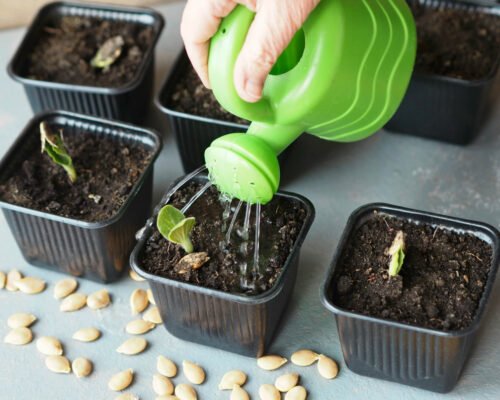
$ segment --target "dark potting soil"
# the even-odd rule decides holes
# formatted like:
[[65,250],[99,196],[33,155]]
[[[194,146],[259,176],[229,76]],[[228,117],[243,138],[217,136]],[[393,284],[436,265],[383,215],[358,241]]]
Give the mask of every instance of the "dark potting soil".
[[[492,260],[492,250],[491,245],[475,236],[424,224],[420,224],[382,214],[374,214],[371,218],[358,228],[341,256],[339,266],[336,272],[337,287],[333,289],[333,300],[336,305],[365,315],[387,319],[418,326],[446,331],[463,329],[469,326],[474,318],[488,278]],[[389,278],[387,271],[390,257],[384,253],[391,244],[398,230],[403,230],[406,236],[406,256],[401,270],[398,276]]]
[[[299,202],[277,196],[269,203],[262,207],[260,226],[260,264],[260,273],[256,280],[252,279],[255,225],[255,206],[253,206],[250,222],[249,238],[246,242],[240,235],[242,229],[245,212],[245,203],[240,210],[231,236],[230,245],[221,244],[225,239],[225,228],[229,225],[238,201],[234,200],[230,217],[223,222],[224,207],[219,198],[220,193],[213,186],[190,207],[186,215],[196,217],[196,224],[191,235],[195,252],[207,252],[210,260],[197,270],[191,269],[184,273],[178,273],[175,267],[181,258],[186,254],[182,248],[164,239],[155,227],[153,233],[149,238],[140,257],[140,265],[147,272],[164,277],[226,292],[253,295],[264,292],[273,286],[283,270],[283,266],[296,241],[306,217],[306,211]],[[180,209],[203,185],[191,182],[175,193],[169,203]],[[240,272],[244,262],[247,266],[247,274]],[[247,281],[242,286],[242,279]]]
[[[73,16],[64,16],[53,24],[44,28],[32,51],[28,56],[28,64],[26,73],[29,78],[53,82],[102,87],[119,87],[133,80],[143,60],[144,54],[152,44],[154,37],[154,32],[151,27],[134,23]],[[95,68],[91,66],[90,62],[102,44],[107,40],[118,35],[122,36],[124,43],[121,54],[108,69]]]
[[416,63],[416,70],[420,72],[440,75],[467,80],[478,80],[484,78],[490,74],[498,61],[500,49],[500,17],[484,13],[455,9],[436,9],[413,2],[412,10],[416,20],[418,39],[418,47]]
[[[124,145],[108,137],[101,137],[75,130],[74,132],[64,134],[64,141],[77,173],[76,183],[71,183],[64,169],[51,161],[48,155],[40,153],[40,140],[33,141],[25,159],[8,179],[0,182],[0,199],[9,203],[61,216],[89,222],[104,221],[114,216],[128,198],[130,191],[151,160],[152,152],[140,145]],[[52,129],[57,129],[57,125],[51,125]]]
[[225,110],[216,99],[211,90],[205,88],[191,64],[187,63],[186,69],[181,75],[170,98],[167,99],[168,107],[177,111],[199,116],[230,122],[241,124],[249,124],[249,122],[234,115]]

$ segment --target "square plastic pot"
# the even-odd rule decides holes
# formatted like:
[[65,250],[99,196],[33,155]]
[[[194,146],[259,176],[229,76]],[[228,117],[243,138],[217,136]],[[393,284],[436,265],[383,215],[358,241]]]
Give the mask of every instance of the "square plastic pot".
[[209,147],[212,141],[226,134],[233,133],[244,132],[248,129],[248,125],[240,124],[186,113],[177,111],[171,108],[169,101],[174,93],[176,85],[190,64],[190,62],[184,49],[177,59],[173,67],[155,100],[156,106],[167,116],[171,129],[175,136],[184,171],[187,173],[196,169],[205,164],[204,155],[205,149]]
[[[384,204],[370,204],[358,209],[350,216],[336,251],[322,291],[322,300],[326,307],[334,313],[344,358],[349,369],[361,375],[395,382],[436,392],[444,393],[450,391],[457,382],[469,355],[477,333],[483,319],[500,263],[500,236],[496,229],[486,224]],[[492,262],[487,282],[474,319],[469,327],[456,331],[442,331],[414,326],[380,318],[371,317],[343,309],[335,304],[332,291],[336,286],[336,276],[335,271],[348,244],[354,233],[375,212],[410,220],[416,223],[428,224],[478,236],[489,243],[493,250]]]
[[[394,132],[422,137],[456,144],[465,145],[471,142],[478,134],[486,116],[487,107],[493,85],[500,66],[500,51],[497,60],[491,71],[481,80],[465,80],[438,75],[434,75],[414,72],[407,91],[402,103],[393,118],[386,124],[385,129]],[[474,13],[494,13],[500,16],[500,9],[493,7],[483,6],[472,3],[443,0],[420,0],[419,2],[430,8],[459,8]]]
[[127,266],[130,253],[135,243],[135,232],[142,227],[149,216],[152,199],[153,165],[161,149],[161,141],[157,133],[130,125],[66,112],[50,112],[35,116],[28,124],[4,157],[0,163],[0,182],[6,181],[13,171],[19,168],[27,153],[33,151],[33,146],[39,147],[39,123],[44,121],[62,126],[66,135],[74,132],[112,138],[117,146],[139,144],[152,152],[152,158],[150,163],[136,182],[122,207],[109,220],[98,222],[85,222],[19,206],[0,201],[0,207],[23,256],[29,264],[105,283],[116,281]]
[[[8,72],[11,77],[23,85],[32,109],[34,113],[51,110],[64,110],[106,118],[131,122],[139,122],[143,120],[150,106],[153,88],[154,66],[154,48],[164,25],[163,17],[158,13],[150,9],[96,4],[88,5],[78,3],[62,2],[53,2],[41,8],[33,21],[10,63],[8,67]],[[120,87],[97,87],[30,79],[26,74],[26,67],[29,55],[36,43],[44,26],[57,19],[67,15],[75,16],[97,18],[114,21],[124,21],[153,27],[154,33],[153,41],[149,49],[144,53],[142,62],[137,71],[133,80]]]
[[[152,233],[152,226],[156,220],[156,215],[161,207],[168,202],[170,197],[179,187],[179,181],[171,188],[157,207],[153,217],[149,222],[131,256],[131,266],[139,275],[148,280],[159,309],[167,331],[180,339],[201,344],[252,357],[262,356],[270,344],[279,326],[281,318],[291,297],[297,274],[301,246],[313,221],[315,212],[312,203],[300,195],[280,191],[277,195],[303,205],[307,212],[305,220],[298,237],[285,263],[282,274],[270,290],[255,296],[248,296],[223,292],[150,274],[142,269],[139,261],[146,242]],[[196,177],[197,181],[206,182],[207,177]]]

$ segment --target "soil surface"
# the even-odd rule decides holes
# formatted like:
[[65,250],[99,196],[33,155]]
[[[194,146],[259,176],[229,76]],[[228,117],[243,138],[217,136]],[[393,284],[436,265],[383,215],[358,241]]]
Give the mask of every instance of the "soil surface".
[[[154,37],[154,32],[152,27],[126,22],[70,16],[64,16],[55,23],[44,28],[28,59],[29,60],[26,73],[29,78],[53,82],[103,87],[119,87],[133,80],[143,60],[143,55],[152,44]],[[121,54],[108,69],[95,68],[91,66],[90,62],[102,44],[107,40],[118,35],[122,36],[124,43]]]
[[[63,168],[52,162],[48,155],[40,153],[40,140],[34,140],[31,144],[32,149],[24,161],[6,181],[0,181],[0,199],[9,203],[61,216],[90,222],[103,221],[112,217],[121,207],[129,196],[130,191],[151,160],[152,155],[150,150],[140,145],[121,145],[116,139],[100,137],[77,130],[63,135],[66,147],[73,160],[78,179],[72,184]],[[57,129],[57,125],[52,125],[51,129]]]
[[436,9],[424,6],[414,2],[411,7],[416,20],[418,37],[418,48],[416,64],[416,70],[420,72],[442,75],[467,80],[479,80],[490,74],[498,61],[500,48],[500,17],[483,13],[478,13],[455,9]]
[[[462,329],[468,327],[474,318],[487,281],[492,261],[492,248],[490,244],[470,234],[460,234],[454,231],[423,224],[419,224],[383,214],[375,214],[355,231],[350,242],[341,257],[336,274],[337,287],[333,289],[333,300],[335,304],[346,309],[363,314],[423,327],[439,329],[445,331]],[[385,252],[391,244],[398,230],[405,232],[406,256],[399,276],[389,278],[387,273],[389,257]]]
[[[269,203],[261,208],[259,266],[254,270],[255,205],[252,208],[248,241],[243,238],[242,231],[246,205],[242,205],[234,226],[229,244],[224,243],[228,227],[234,214],[238,201],[233,200],[230,216],[224,221],[223,216],[225,208],[219,197],[220,193],[212,186],[186,211],[186,216],[196,217],[196,224],[191,235],[195,252],[206,252],[211,259],[198,269],[179,272],[176,266],[185,253],[181,247],[164,239],[155,227],[153,233],[148,239],[143,252],[140,256],[140,264],[143,269],[153,274],[227,292],[254,295],[264,292],[273,286],[283,270],[283,265],[292,250],[306,217],[306,212],[301,203],[277,196]],[[203,186],[199,183],[191,182],[175,193],[169,203],[180,209]],[[255,276],[253,270],[259,271]]]
[[199,116],[230,122],[241,124],[249,124],[249,121],[240,118],[230,113],[223,108],[216,99],[211,90],[205,88],[192,66],[188,61],[185,71],[180,76],[171,96],[167,101],[167,106],[172,109],[177,111]]

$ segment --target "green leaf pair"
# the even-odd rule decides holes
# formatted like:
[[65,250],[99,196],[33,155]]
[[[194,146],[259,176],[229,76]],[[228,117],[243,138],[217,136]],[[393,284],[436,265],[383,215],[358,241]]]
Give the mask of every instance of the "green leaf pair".
[[181,245],[187,253],[193,253],[193,245],[190,238],[191,232],[196,222],[194,217],[186,218],[182,212],[170,205],[165,205],[160,211],[157,218],[157,228],[164,238],[173,243]]
[[45,121],[40,123],[41,149],[41,153],[45,152],[56,164],[64,168],[67,173],[69,178],[72,183],[76,182],[77,176],[76,171],[74,167],[72,159],[65,148],[62,136],[62,132],[58,133],[51,132],[49,125]]

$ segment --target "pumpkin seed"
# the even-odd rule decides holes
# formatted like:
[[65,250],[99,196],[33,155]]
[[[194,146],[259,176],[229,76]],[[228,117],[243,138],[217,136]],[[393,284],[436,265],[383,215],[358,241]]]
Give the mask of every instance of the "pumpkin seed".
[[143,312],[147,307],[149,302],[148,300],[146,291],[142,289],[137,289],[132,292],[130,299],[130,304],[133,316],[134,315]]
[[82,308],[86,305],[86,299],[87,299],[86,295],[85,295],[81,293],[73,293],[63,299],[60,305],[60,311],[65,312],[71,312],[76,311]]
[[205,379],[205,372],[202,367],[199,366],[199,365],[189,361],[184,360],[183,363],[183,370],[184,374],[189,381],[194,384],[198,385],[203,383]]
[[180,400],[177,396],[173,395],[168,395],[164,396],[160,396],[156,397],[156,399],[154,400]]
[[49,355],[45,360],[46,367],[51,371],[57,373],[62,373],[67,374],[71,372],[71,366],[69,360],[65,357],[61,355]]
[[126,325],[126,332],[130,334],[138,335],[146,333],[151,330],[156,326],[154,323],[140,319],[135,320],[131,321]]
[[139,400],[139,397],[131,393],[124,393],[119,395],[114,399],[117,400]]
[[296,352],[292,354],[291,359],[292,363],[299,366],[308,366],[312,364],[318,360],[319,355],[313,351],[304,349],[302,350],[296,351]]
[[7,325],[12,329],[31,326],[36,319],[37,319],[33,314],[25,313],[17,313],[10,316],[9,317],[7,321]]
[[326,379],[333,379],[337,376],[338,372],[338,366],[336,362],[332,359],[326,356],[321,354],[320,356],[319,354],[318,366],[318,370],[321,376]]
[[266,355],[268,356],[264,356],[257,359],[257,365],[262,369],[270,371],[275,370],[279,368],[283,365],[287,363],[287,359],[283,357],[276,355]]
[[71,294],[76,290],[78,286],[78,282],[73,278],[66,278],[57,282],[54,288],[54,297],[57,299],[61,299],[66,297]]
[[116,374],[112,376],[108,383],[108,388],[113,391],[121,391],[129,387],[133,380],[134,374],[132,369],[127,369]]
[[8,272],[6,279],[6,284],[5,286],[8,291],[15,292],[13,291],[18,291],[17,282],[18,281],[22,278],[22,275],[18,270],[14,269]]
[[197,400],[197,394],[194,388],[191,386],[187,384],[180,384],[176,386],[175,391],[175,396],[179,398],[179,400]]
[[86,303],[88,307],[94,310],[101,309],[107,307],[110,303],[110,298],[109,293],[106,289],[102,289],[100,290],[95,292],[91,294],[87,297],[87,301]]
[[63,349],[60,341],[56,338],[48,336],[41,336],[36,342],[36,346],[39,352],[45,355],[50,356],[63,355]]
[[135,355],[140,353],[144,351],[147,346],[147,342],[145,339],[141,338],[130,338],[124,342],[118,347],[116,351],[119,353],[127,355]]
[[277,388],[274,386],[270,384],[264,384],[259,387],[259,396],[261,400],[279,400],[281,399],[281,395]]
[[239,386],[235,384],[231,393],[230,400],[250,400],[250,398],[248,394],[244,389]]
[[151,289],[147,289],[147,296],[148,300],[152,305],[156,305],[156,302],[153,296],[152,290]]
[[31,342],[33,337],[32,332],[29,328],[25,327],[19,327],[21,328],[16,328],[12,330],[8,333],[4,339],[4,342],[8,344],[19,345],[24,345]]
[[172,395],[174,392],[174,386],[168,377],[166,377],[160,374],[154,374],[152,384],[154,392],[158,395],[164,396],[165,395]]
[[88,327],[90,328],[83,328],[75,332],[72,337],[74,339],[83,342],[92,342],[96,340],[100,337],[101,334],[99,330],[93,327]]
[[289,373],[279,376],[275,381],[275,387],[281,392],[287,392],[297,385],[299,380],[299,375],[296,373]]
[[161,355],[157,357],[157,369],[159,373],[169,378],[174,378],[177,374],[177,367],[175,363],[169,359]]
[[162,323],[162,319],[159,310],[157,306],[154,306],[147,310],[143,315],[143,319],[147,321],[151,322],[155,324],[160,324]]
[[78,378],[85,377],[91,374],[91,373],[93,369],[93,365],[91,361],[85,358],[81,357],[75,359],[72,363],[72,369],[74,373]]
[[239,370],[233,370],[224,374],[218,386],[219,390],[232,390],[234,387],[234,385],[243,386],[248,378],[245,373]]
[[45,290],[46,285],[45,281],[38,278],[30,277],[25,277],[16,281],[16,285],[19,291],[23,293],[30,294],[37,294]]
[[305,388],[301,386],[295,386],[295,387],[290,390],[290,391],[286,393],[285,398],[285,400],[306,400],[307,398],[307,392]]
[[5,287],[6,281],[7,278],[5,273],[1,271],[0,272],[0,289],[3,289]]
[[143,278],[134,271],[135,270],[130,269],[129,271],[129,275],[132,280],[139,282],[145,281],[145,279]]

